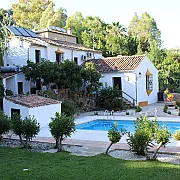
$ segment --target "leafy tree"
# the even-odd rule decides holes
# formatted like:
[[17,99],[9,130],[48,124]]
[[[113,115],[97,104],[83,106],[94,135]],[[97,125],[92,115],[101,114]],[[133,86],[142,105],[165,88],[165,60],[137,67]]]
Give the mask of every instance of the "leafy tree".
[[125,36],[126,28],[122,27],[124,26],[122,25],[118,22],[114,22],[110,25],[109,23],[106,27],[107,34],[106,37],[106,47],[109,52],[112,56],[120,54],[121,54],[125,53],[123,51],[123,47],[125,47]]
[[38,135],[38,134],[40,130],[40,125],[35,118],[36,117],[32,117],[28,116],[30,117],[25,117],[25,120],[24,118],[22,125],[23,123],[23,138],[25,138],[25,148],[28,148],[29,146],[30,140],[37,135]]
[[16,113],[14,113],[11,118],[12,130],[18,137],[19,135],[19,137],[21,144],[25,144],[23,142],[23,121],[21,117],[21,116]]
[[[30,140],[37,135],[38,135],[38,134],[40,130],[40,125],[35,118],[36,117],[30,117],[32,116],[27,117],[26,116],[24,120],[23,121],[22,117],[16,114],[14,114],[11,120],[12,124],[12,129],[15,134],[19,136],[21,142],[26,149],[28,149],[30,146]],[[24,138],[25,140],[25,141],[23,140]]]
[[33,29],[33,22],[37,22],[35,23],[39,24],[42,14],[46,9],[50,3],[52,3],[51,1],[43,0],[19,0],[19,2],[12,5],[13,12],[13,17],[15,21],[18,26],[25,27],[31,29]]
[[50,2],[50,3],[46,9],[42,14],[42,16],[40,20],[39,27],[37,28],[41,29],[45,28],[49,28],[49,26],[52,26],[61,27],[61,28],[65,26],[66,18],[67,20],[66,10],[62,8],[59,8],[55,13],[54,9],[54,5],[53,2]]
[[118,143],[123,135],[124,135],[125,132],[126,131],[121,129],[120,133],[117,128],[117,123],[114,123],[111,128],[108,132],[108,137],[111,142],[106,151],[105,154],[108,154],[108,152],[110,148],[113,144]]
[[0,74],[0,107],[2,108],[3,101],[4,91],[4,90],[3,80]]
[[158,145],[154,153],[152,158],[155,159],[156,159],[156,156],[160,148],[163,146],[165,147],[165,145],[169,142],[171,135],[169,131],[165,125],[160,129],[159,128],[155,134],[155,140],[157,141]]
[[100,87],[101,85],[102,87],[102,83],[100,83],[101,74],[97,71],[93,62],[86,62],[85,64],[85,68],[82,69],[81,72],[84,85],[85,89],[83,90],[86,91],[87,89],[88,93],[97,92]]
[[58,78],[55,82],[60,89],[68,89],[68,87],[71,91],[76,92],[82,85],[82,77],[80,72],[82,67],[78,65],[72,61],[68,60],[64,61],[60,64],[60,71]]
[[83,27],[85,27],[85,29],[82,33],[82,38],[83,44],[84,44],[91,48],[99,50],[103,50],[101,51],[104,52],[105,42],[105,24],[101,19],[97,17],[88,16],[84,19],[83,23]]
[[72,100],[64,100],[62,103],[61,107],[62,109],[62,113],[63,113],[67,116],[74,116],[74,115],[76,112],[76,103]]
[[158,64],[159,76],[159,81],[161,82],[160,87],[161,90],[163,90],[168,86],[169,89],[173,92],[180,92],[179,83],[180,85],[180,63],[178,61],[174,60],[174,54],[169,52],[168,51],[167,56],[159,66]]
[[130,149],[136,153],[138,155],[147,155],[147,152],[148,148],[153,146],[154,135],[157,131],[158,127],[158,124],[156,120],[154,121],[149,120],[149,118],[145,116],[139,118],[135,121],[134,122],[135,130],[134,134],[128,133],[129,140],[128,138],[127,141],[127,142],[130,147]]
[[27,79],[29,82],[30,79],[34,82],[41,79],[42,80],[44,85],[46,85],[50,83],[54,83],[57,78],[58,78],[58,74],[60,69],[59,65],[56,63],[51,62],[47,60],[43,60],[39,63],[37,64],[32,62],[28,60],[27,63],[27,65],[22,67],[21,69],[22,71],[25,75],[26,81]]
[[50,131],[52,135],[56,140],[57,145],[58,149],[58,153],[59,152],[63,150],[62,147],[62,140],[67,137],[70,137],[71,135],[75,130],[75,128],[74,117],[70,116],[66,116],[65,114],[61,114],[57,112],[56,113],[54,118],[50,118],[53,120],[49,124]]
[[1,138],[2,135],[10,130],[11,126],[10,120],[7,115],[5,115],[1,110],[0,113],[0,141],[2,137]]
[[123,103],[121,97],[120,99],[121,95],[118,89],[118,87],[113,88],[111,87],[106,87],[102,89],[101,88],[98,98],[98,105],[102,108],[104,108],[110,110],[119,110],[123,108]]
[[9,33],[6,27],[4,26],[9,26],[14,24],[14,21],[12,15],[13,13],[11,9],[9,10],[0,9],[0,29],[1,27],[0,36],[0,65],[3,65],[3,50],[7,49],[6,48],[7,41],[8,39]]
[[78,38],[78,43],[83,44],[82,35],[82,33],[85,29],[84,25],[83,27],[84,18],[81,13],[82,12],[77,12],[71,16],[67,18],[66,24],[66,28],[71,28],[73,34],[77,36]]
[[42,16],[40,20],[39,27],[38,26],[39,29],[48,28],[50,24],[49,23],[49,22],[53,16],[54,14],[54,7],[53,9],[54,5],[53,2],[50,2],[50,3],[47,8],[46,8],[44,12],[42,12]]
[[54,14],[52,18],[48,21],[48,26],[52,25],[50,26],[62,27],[60,28],[65,27],[66,23],[67,15],[66,14],[66,10],[62,8],[59,8]]
[[141,17],[138,17],[136,12],[134,15],[131,22],[129,23],[128,30],[128,34],[137,37],[139,42],[140,42],[140,46],[142,50],[143,54],[144,53],[147,51],[149,51],[150,43],[150,42],[154,40],[157,41],[157,42],[160,47],[161,43],[161,34],[154,19],[146,12],[144,13],[143,13]]
[[158,45],[157,41],[153,40],[152,42],[151,40],[149,52],[146,53],[148,57],[152,62],[157,69],[159,69],[161,67],[161,63],[162,63],[164,59],[164,55],[162,50],[159,48],[159,43]]

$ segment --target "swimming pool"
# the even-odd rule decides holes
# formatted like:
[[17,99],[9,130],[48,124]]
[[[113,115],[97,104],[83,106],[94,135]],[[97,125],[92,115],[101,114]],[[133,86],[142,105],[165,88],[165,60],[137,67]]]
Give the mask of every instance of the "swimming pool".
[[[131,120],[109,120],[98,119],[88,122],[82,124],[76,125],[76,129],[87,130],[91,130],[108,131],[110,129],[114,122],[117,122],[118,128],[119,131],[122,127],[122,129],[126,129],[129,132],[134,132],[134,122]],[[158,121],[159,125],[161,126],[165,123],[167,127],[170,131],[171,133],[175,133],[175,131],[180,130],[180,122],[166,122]]]

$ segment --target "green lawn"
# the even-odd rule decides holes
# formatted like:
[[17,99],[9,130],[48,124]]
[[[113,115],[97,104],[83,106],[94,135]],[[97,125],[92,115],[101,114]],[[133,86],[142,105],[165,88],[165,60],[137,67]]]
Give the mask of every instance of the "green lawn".
[[[0,147],[0,180],[62,180],[60,179],[67,180],[119,180],[149,180],[153,179],[162,180],[180,180],[180,165],[175,165],[153,161],[144,161],[139,162],[135,161],[126,161],[118,159],[103,155],[101,155],[94,157],[82,157],[74,156],[64,152],[52,154],[48,153],[45,154],[41,153],[36,153],[29,151],[14,148]],[[23,169],[30,169],[27,171],[23,171]]]

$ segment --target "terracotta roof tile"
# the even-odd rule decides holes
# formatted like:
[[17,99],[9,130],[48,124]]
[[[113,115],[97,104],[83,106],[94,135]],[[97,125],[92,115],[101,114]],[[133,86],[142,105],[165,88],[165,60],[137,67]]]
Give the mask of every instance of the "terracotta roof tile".
[[90,51],[99,52],[101,51],[94,50],[82,44],[73,43],[65,41],[55,40],[48,38],[41,38],[41,40],[42,40],[49,44],[57,46],[61,46],[62,47],[71,49],[75,50]]
[[59,104],[62,102],[48,98],[42,97],[43,96],[33,95],[18,95],[16,96],[6,96],[5,99],[6,99],[13,102],[13,103],[28,107],[30,108],[44,106],[54,104]]
[[13,72],[11,73],[1,73],[1,75],[3,79],[6,78],[13,76],[16,74],[18,74]]
[[97,70],[98,71],[104,73],[113,72],[124,71],[128,71],[135,70],[141,62],[142,62],[146,55],[137,55],[135,56],[123,56],[111,57],[99,59],[91,59],[86,61],[81,65],[84,66],[85,66],[85,63],[88,62],[94,62],[95,66]]

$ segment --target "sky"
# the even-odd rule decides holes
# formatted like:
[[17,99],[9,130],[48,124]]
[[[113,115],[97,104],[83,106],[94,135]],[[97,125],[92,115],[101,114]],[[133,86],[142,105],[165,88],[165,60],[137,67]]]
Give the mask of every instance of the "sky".
[[[129,23],[132,18],[134,13],[137,12],[138,16],[142,16],[140,15],[144,12],[150,13],[148,14],[155,19],[158,28],[161,32],[161,38],[163,42],[163,47],[168,48],[175,48],[180,47],[180,13],[179,9],[180,5],[180,0],[53,0],[56,9],[62,7],[67,10],[67,15],[70,16],[76,12],[81,12],[85,16],[91,15],[92,16],[98,16],[102,20],[107,23],[115,22],[119,22],[127,28]],[[18,0],[8,0],[1,2],[0,8],[6,9],[11,8],[12,4],[18,2]]]

